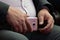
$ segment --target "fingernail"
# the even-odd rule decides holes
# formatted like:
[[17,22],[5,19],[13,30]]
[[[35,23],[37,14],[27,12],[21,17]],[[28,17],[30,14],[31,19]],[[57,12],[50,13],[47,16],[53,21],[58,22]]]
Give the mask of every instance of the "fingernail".
[[44,23],[42,22],[38,23],[42,25]]

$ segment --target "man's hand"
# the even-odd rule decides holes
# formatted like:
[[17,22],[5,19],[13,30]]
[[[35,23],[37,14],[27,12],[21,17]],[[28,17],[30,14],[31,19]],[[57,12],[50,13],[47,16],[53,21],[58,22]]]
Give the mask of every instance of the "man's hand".
[[12,26],[16,32],[24,33],[28,31],[31,32],[32,32],[32,29],[27,19],[27,15],[20,10],[17,9],[13,7],[9,7],[7,16],[7,20],[10,25],[12,25]]
[[[48,33],[52,30],[54,23],[53,17],[51,16],[47,9],[43,9],[39,11],[38,16],[39,21],[39,25],[42,25],[44,24],[44,20],[47,20],[47,24],[44,28],[40,28],[40,30],[39,28],[40,32],[44,33]],[[40,26],[40,27],[41,27],[42,26]]]

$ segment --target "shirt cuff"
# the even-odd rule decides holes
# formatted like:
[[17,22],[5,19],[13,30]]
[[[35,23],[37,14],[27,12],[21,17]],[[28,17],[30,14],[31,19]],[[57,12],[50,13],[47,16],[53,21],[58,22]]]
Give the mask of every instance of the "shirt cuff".
[[46,10],[50,11],[48,7],[46,6],[42,6],[40,10],[44,9],[48,9]]

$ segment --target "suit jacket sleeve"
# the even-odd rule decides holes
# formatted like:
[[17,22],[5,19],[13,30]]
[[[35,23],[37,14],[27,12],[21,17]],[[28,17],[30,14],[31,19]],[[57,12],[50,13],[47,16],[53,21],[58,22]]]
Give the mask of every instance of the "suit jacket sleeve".
[[9,7],[10,6],[0,1],[0,21],[4,22],[2,21],[6,19],[7,12]]
[[33,0],[33,2],[35,6],[37,12],[36,17],[38,13],[42,8],[48,8],[51,15],[54,17],[53,13],[54,9],[53,5],[46,0]]

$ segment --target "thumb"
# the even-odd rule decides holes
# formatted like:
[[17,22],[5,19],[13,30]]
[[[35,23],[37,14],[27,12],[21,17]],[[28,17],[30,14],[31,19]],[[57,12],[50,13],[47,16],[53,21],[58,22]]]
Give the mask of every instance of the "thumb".
[[44,22],[44,16],[39,16],[39,23],[41,26]]

